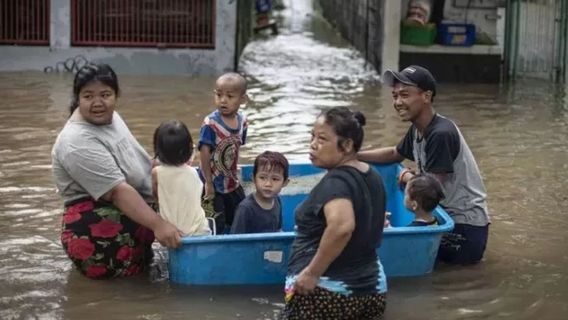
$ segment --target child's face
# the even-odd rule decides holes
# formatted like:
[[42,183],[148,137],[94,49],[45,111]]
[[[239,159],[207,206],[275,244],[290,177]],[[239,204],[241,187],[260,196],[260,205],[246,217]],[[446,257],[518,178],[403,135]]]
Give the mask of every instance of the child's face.
[[246,103],[246,94],[235,80],[224,78],[217,80],[216,86],[214,91],[215,97],[215,103],[220,113],[224,116],[234,116],[238,112],[240,105]]
[[283,187],[287,185],[288,179],[285,180],[283,174],[282,169],[278,168],[274,168],[267,166],[259,168],[259,169],[254,177],[254,181],[256,189],[256,193],[267,199],[273,198],[277,196],[280,192]]

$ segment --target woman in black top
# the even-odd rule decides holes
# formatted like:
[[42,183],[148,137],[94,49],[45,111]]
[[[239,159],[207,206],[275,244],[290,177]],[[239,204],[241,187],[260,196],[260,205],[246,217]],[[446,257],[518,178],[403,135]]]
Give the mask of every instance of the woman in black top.
[[286,306],[283,313],[284,319],[381,319],[385,308],[386,281],[376,251],[382,238],[386,195],[380,175],[366,163],[358,161],[356,156],[362,144],[364,133],[365,117],[359,112],[353,112],[344,107],[337,107],[326,111],[319,115],[313,128],[310,146],[310,159],[316,167],[324,168],[329,171],[313,189],[306,200],[295,211],[297,235],[292,247],[286,282]]

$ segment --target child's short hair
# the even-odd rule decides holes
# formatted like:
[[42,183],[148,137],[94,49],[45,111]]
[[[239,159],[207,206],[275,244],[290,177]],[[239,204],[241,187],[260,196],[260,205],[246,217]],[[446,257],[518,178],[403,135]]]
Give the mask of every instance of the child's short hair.
[[247,91],[248,87],[248,83],[245,77],[242,75],[238,73],[234,72],[228,72],[218,77],[216,83],[220,81],[225,80],[233,81],[239,88],[243,94]]
[[436,178],[430,174],[422,173],[411,178],[408,182],[408,196],[413,200],[417,202],[422,209],[429,212],[435,209],[435,208],[444,197],[442,186]]
[[183,122],[176,120],[170,120],[164,122],[155,130],[153,140],[154,151],[155,155],[161,163],[168,165],[181,165],[189,161],[193,152],[193,141],[190,133],[187,127]]
[[289,165],[288,161],[284,155],[278,152],[266,151],[261,154],[257,156],[254,162],[253,177],[257,174],[258,170],[262,167],[269,167],[269,169],[273,170],[277,168],[281,169],[283,173],[284,180],[288,179],[289,172]]

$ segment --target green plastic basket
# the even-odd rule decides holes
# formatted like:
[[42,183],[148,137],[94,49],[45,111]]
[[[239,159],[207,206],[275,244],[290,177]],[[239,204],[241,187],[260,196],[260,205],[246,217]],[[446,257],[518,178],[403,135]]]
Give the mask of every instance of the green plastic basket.
[[431,23],[424,25],[420,25],[412,23],[402,23],[401,28],[401,34],[400,43],[402,44],[417,45],[426,46],[434,44],[436,37],[436,24]]

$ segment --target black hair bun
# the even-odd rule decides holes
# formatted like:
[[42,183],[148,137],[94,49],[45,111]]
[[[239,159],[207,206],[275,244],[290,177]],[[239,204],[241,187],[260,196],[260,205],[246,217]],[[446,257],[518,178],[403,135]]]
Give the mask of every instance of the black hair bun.
[[353,113],[355,118],[361,126],[365,126],[366,122],[366,118],[363,113],[362,113],[359,111],[354,111]]

